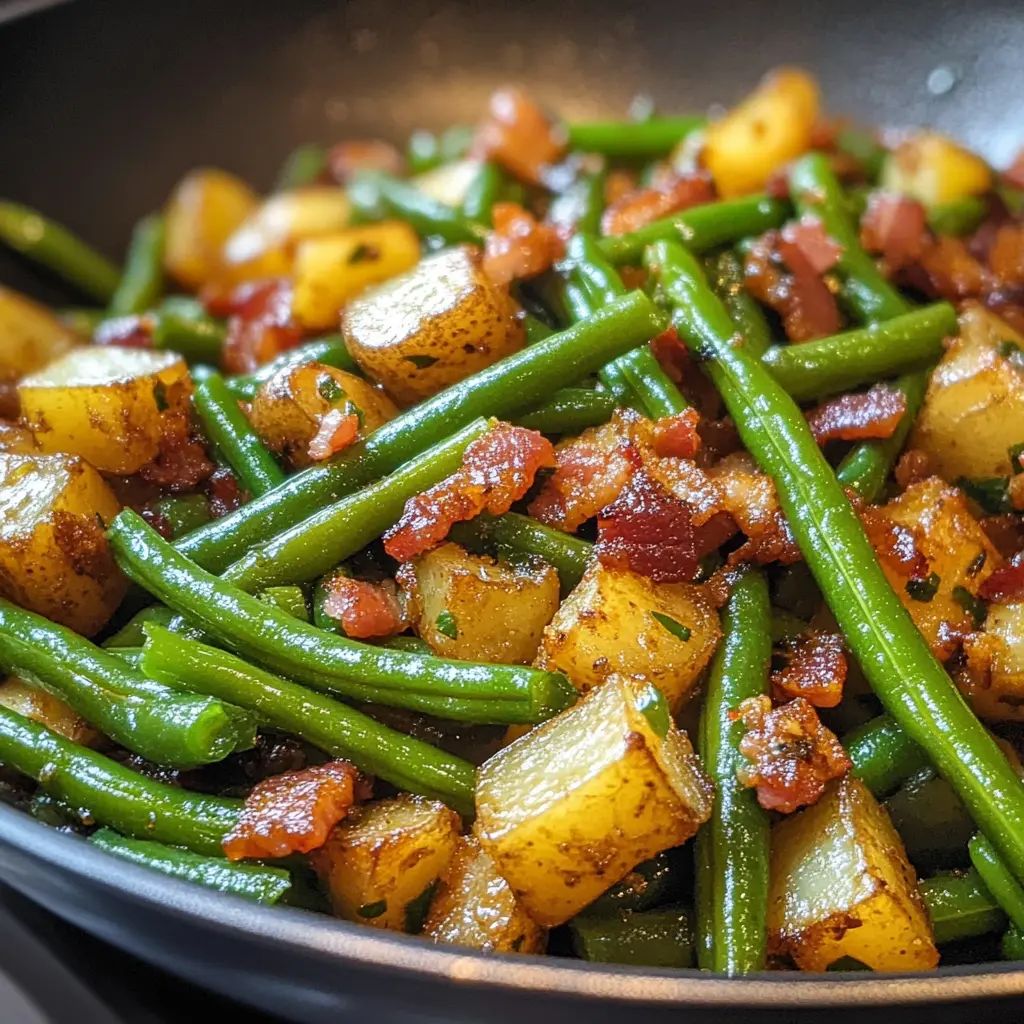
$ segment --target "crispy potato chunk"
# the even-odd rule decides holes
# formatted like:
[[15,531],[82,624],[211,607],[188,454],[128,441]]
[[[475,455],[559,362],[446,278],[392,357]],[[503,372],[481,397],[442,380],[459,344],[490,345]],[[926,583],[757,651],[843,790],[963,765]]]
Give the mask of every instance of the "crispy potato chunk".
[[720,120],[707,127],[703,154],[704,164],[711,173],[720,196],[731,197],[757,191],[763,188],[773,173],[810,148],[813,128],[819,114],[819,92],[817,82],[805,72],[791,68],[780,68],[767,76],[753,93]]
[[658,584],[634,572],[593,563],[546,628],[535,663],[538,667],[564,672],[584,692],[596,686],[613,673],[652,682],[659,687],[675,711],[684,702],[712,656],[720,636],[718,616],[700,588],[687,584]]
[[932,469],[951,483],[960,477],[975,479],[1011,475],[1009,448],[1024,441],[1024,338],[997,316],[976,304],[968,305],[960,315],[960,337],[952,344],[933,373],[909,446],[924,452]]
[[461,828],[460,817],[442,803],[406,793],[394,798],[363,805],[350,819],[336,827],[323,847],[310,858],[328,889],[336,916],[387,930],[417,932],[421,929],[435,884],[453,857]]
[[296,320],[308,330],[335,329],[341,312],[346,304],[372,286],[389,280],[415,266],[420,260],[420,240],[410,226],[403,221],[388,221],[382,223],[351,228],[304,241],[298,246],[295,262],[295,289],[293,308]]
[[928,206],[953,202],[988,191],[992,183],[991,171],[984,160],[948,138],[936,132],[924,131],[916,134],[905,141],[887,156],[881,171],[881,186],[888,190],[910,196]]
[[423,259],[415,268],[354,300],[343,313],[342,329],[352,355],[366,373],[383,386],[401,404],[411,404],[431,396],[521,348],[524,338],[521,323],[513,317],[513,307],[507,291],[494,285],[481,271],[478,260],[469,247],[456,247]]
[[509,885],[499,874],[492,860],[474,837],[459,837],[453,858],[441,880],[424,928],[424,934],[437,943],[461,946],[487,952],[543,953],[546,948],[547,930],[532,921],[519,904]]
[[839,958],[850,956],[876,970],[908,971],[934,968],[939,960],[928,915],[918,895],[916,874],[907,859],[901,841],[885,812],[861,781],[849,776],[834,783],[818,803],[776,825],[773,830],[768,913],[769,952],[792,957],[801,970],[822,971]]
[[0,705],[43,725],[72,742],[86,746],[95,746],[103,735],[93,728],[73,709],[62,700],[40,687],[27,682],[17,677],[11,677],[0,684]]
[[0,287],[0,381],[13,381],[26,374],[42,369],[81,341],[76,334],[62,323],[45,307],[10,289]]
[[23,422],[32,430],[39,448],[46,453],[66,453],[80,456],[102,471],[130,476],[159,455],[165,417],[188,410],[193,386],[185,362],[175,353],[109,346],[78,347],[44,370],[23,378],[19,388]]
[[665,700],[651,684],[613,675],[573,707],[500,750],[480,768],[476,793],[476,834],[530,917],[539,924],[553,927],[566,921],[642,861],[665,849],[685,842],[710,815],[712,790],[686,735],[672,726]]
[[967,657],[966,672],[956,674],[956,680],[977,715],[985,720],[1004,721],[1024,721],[1024,601],[1012,600],[989,605],[984,631],[969,638],[965,645]]
[[98,472],[79,458],[62,455],[22,455],[0,454],[0,593],[23,606],[89,636],[98,631],[114,612],[126,592],[127,582],[113,562],[103,532],[122,507]]

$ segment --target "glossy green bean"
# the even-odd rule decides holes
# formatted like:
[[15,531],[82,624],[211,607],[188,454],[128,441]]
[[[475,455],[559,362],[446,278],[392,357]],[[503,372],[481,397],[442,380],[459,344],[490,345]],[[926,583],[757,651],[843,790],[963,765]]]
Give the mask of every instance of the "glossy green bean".
[[554,198],[549,209],[548,218],[551,223],[561,227],[570,228],[593,235],[600,234],[601,220],[605,208],[604,191],[608,173],[604,170],[582,174],[562,192]]
[[174,616],[173,611],[165,606],[157,604],[143,609],[134,615],[121,629],[104,641],[102,645],[104,649],[141,647],[145,643],[144,623],[151,622],[166,626]]
[[976,829],[968,812],[947,781],[937,776],[929,769],[909,779],[885,801],[885,808],[903,843],[906,854],[919,873],[963,868],[969,865],[967,845]]
[[928,226],[937,234],[943,235],[964,236],[971,234],[987,216],[989,207],[987,200],[979,196],[968,196],[961,199],[929,207],[927,211]]
[[744,340],[745,347],[754,355],[761,356],[768,351],[773,342],[772,331],[762,308],[746,288],[742,262],[735,252],[728,249],[706,259],[705,263],[711,287],[722,302]]
[[1000,930],[1006,923],[1006,916],[984,884],[976,870],[959,873],[940,874],[921,881],[918,888],[931,920],[937,945],[974,938]]
[[227,334],[226,324],[209,316],[199,301],[183,296],[172,296],[164,300],[153,315],[153,345],[158,349],[177,352],[190,364],[205,364],[215,366],[220,363]]
[[643,346],[619,358],[615,363],[627,383],[640,400],[645,414],[652,419],[677,415],[689,407],[689,403],[675,384],[662,369],[649,347]]
[[316,144],[305,144],[298,147],[288,155],[278,174],[274,191],[286,191],[316,184],[327,172],[329,167],[328,154],[325,148]]
[[296,585],[288,585],[284,586],[273,586],[261,590],[258,595],[261,600],[286,613],[305,622],[310,622],[311,619],[307,600],[302,588]]
[[493,227],[492,208],[501,198],[506,185],[506,177],[501,167],[495,163],[487,161],[481,164],[477,173],[467,189],[461,208],[462,215],[468,222],[480,224],[489,227]]
[[163,267],[165,228],[164,216],[153,214],[141,219],[135,227],[126,257],[124,272],[110,303],[109,312],[111,316],[121,316],[141,313],[155,306],[164,291],[164,272]]
[[285,353],[248,374],[229,377],[224,380],[228,388],[238,399],[251,400],[263,384],[282,369],[296,367],[311,362],[318,362],[351,373],[358,372],[355,362],[349,354],[342,335],[336,334],[309,342]]
[[668,155],[675,146],[689,135],[705,126],[706,119],[699,116],[655,117],[642,122],[612,121],[579,122],[566,125],[565,129],[570,149],[616,158],[649,159]]
[[468,152],[476,132],[475,126],[470,125],[452,125],[439,136],[430,131],[418,130],[410,135],[407,148],[407,159],[411,173],[418,174],[432,169],[442,164],[462,159]]
[[560,389],[547,400],[525,412],[512,417],[513,423],[547,434],[575,434],[587,428],[607,422],[615,409],[615,402],[608,393],[589,388],[576,387]]
[[677,901],[684,893],[683,872],[677,850],[661,851],[650,859],[639,864],[623,879],[611,887],[582,911],[581,915],[603,918],[615,913],[620,914],[644,911]]
[[600,918],[581,914],[568,923],[575,954],[585,961],[636,966],[685,968],[694,965],[694,947],[692,913],[686,908],[677,906],[624,914],[615,914]]
[[978,832],[969,842],[968,849],[971,862],[985,887],[992,895],[1000,907],[1018,929],[1024,929],[1024,889],[987,837]]
[[894,791],[909,778],[929,766],[927,755],[903,730],[892,717],[885,713],[843,737],[843,746],[853,765],[854,772],[876,797],[883,797]]
[[1014,961],[1024,960],[1024,931],[1012,924],[1007,929],[1002,939],[1001,954],[1003,959]]
[[888,151],[880,143],[873,132],[854,127],[846,127],[839,132],[836,138],[836,147],[840,152],[848,154],[860,163],[868,180],[873,182],[878,178]]
[[152,511],[166,523],[172,540],[177,540],[193,530],[209,522],[212,518],[207,497],[203,493],[183,496],[171,496],[159,499],[152,504]]

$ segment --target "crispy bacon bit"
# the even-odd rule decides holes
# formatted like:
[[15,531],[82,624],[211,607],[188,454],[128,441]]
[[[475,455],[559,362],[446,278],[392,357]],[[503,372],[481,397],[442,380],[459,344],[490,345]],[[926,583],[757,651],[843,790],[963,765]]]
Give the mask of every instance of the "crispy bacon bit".
[[995,569],[980,585],[978,589],[978,596],[989,602],[999,602],[1016,601],[1024,599],[1024,559],[1015,558],[1014,560]]
[[493,94],[490,103],[490,119],[481,126],[474,141],[471,155],[483,159],[492,158],[511,173],[529,183],[540,184],[545,167],[556,162],[565,150],[565,135],[550,122],[541,110],[523,90],[516,88],[506,88]]
[[609,207],[637,188],[637,176],[632,172],[621,169],[610,171],[606,177],[603,192],[604,206]]
[[926,579],[930,572],[930,564],[920,547],[917,530],[897,523],[876,506],[866,505],[859,510],[859,516],[866,533],[879,559],[897,575],[905,579],[918,581]]
[[547,270],[564,255],[564,243],[555,228],[537,221],[532,214],[516,203],[502,202],[494,205],[492,212],[494,229],[487,237],[482,265],[484,271],[495,284],[505,285],[515,280],[531,278]]
[[772,673],[771,680],[774,698],[779,702],[801,696],[817,708],[832,708],[840,703],[847,674],[847,664],[842,637],[838,634],[824,631],[814,631],[791,639],[776,650],[785,660],[785,665]]
[[930,469],[928,454],[918,449],[907,449],[899,459],[894,470],[894,474],[897,484],[901,490],[905,490],[913,484],[921,481],[933,475]]
[[93,334],[93,343],[99,345],[138,348],[147,349],[152,347],[154,326],[151,318],[143,316],[123,316],[104,321]]
[[998,228],[989,256],[989,263],[994,274],[1002,286],[1010,288],[1024,286],[1024,225],[1008,224]]
[[[202,442],[193,436],[188,407],[173,396],[169,390],[168,397],[171,407],[163,412],[160,418],[161,434],[159,453],[154,461],[142,467],[138,473],[144,481],[175,492],[192,491],[214,471],[214,464],[209,458]],[[174,384],[171,388],[181,388],[182,384]]]
[[743,721],[747,729],[739,745],[740,752],[752,762],[749,768],[741,768],[737,775],[743,786],[756,787],[758,802],[763,808],[788,813],[815,802],[820,798],[828,782],[845,774],[853,766],[835,735],[821,724],[814,707],[804,698],[798,697],[774,709],[768,696],[745,699],[731,715]]
[[347,636],[357,639],[376,638],[390,636],[403,631],[409,624],[394,581],[388,580],[377,583],[353,579],[340,575],[336,575],[327,582],[328,594],[323,605],[324,612],[331,618],[339,622]]
[[340,409],[332,409],[322,418],[317,432],[309,442],[307,453],[312,461],[322,461],[351,445],[356,440],[360,427],[358,415],[351,413],[346,413]]
[[405,170],[405,162],[401,153],[390,143],[380,140],[354,140],[336,144],[331,148],[328,160],[331,175],[340,185],[347,185],[359,171],[379,171],[392,175],[401,176]]
[[229,860],[266,857],[281,858],[294,852],[307,853],[323,845],[332,828],[343,819],[355,800],[355,785],[359,771],[345,760],[332,762],[270,777],[256,784],[247,798],[240,818],[223,842],[223,849]]
[[861,220],[860,229],[860,242],[868,252],[880,254],[884,259],[887,272],[893,273],[906,267],[920,258],[928,241],[925,209],[919,202],[904,196],[883,192],[873,192],[869,198],[867,208]]
[[215,519],[224,517],[234,511],[242,505],[243,494],[236,478],[231,470],[226,467],[219,467],[213,471],[207,482],[207,491],[209,498],[210,515]]
[[673,213],[713,201],[715,194],[712,178],[705,170],[689,174],[664,176],[649,187],[628,192],[606,208],[601,221],[601,227],[603,235],[622,235],[636,230]]
[[923,282],[930,294],[947,298],[956,301],[978,295],[987,290],[991,282],[989,273],[984,265],[972,255],[963,239],[950,236],[940,236],[925,247],[918,264],[924,276]]
[[[835,267],[842,254],[842,246],[828,235],[821,220],[812,216],[804,216],[801,220],[788,223],[781,232],[781,242],[786,246],[794,246],[815,274],[821,275]],[[793,268],[783,251],[783,258]]]
[[407,561],[442,542],[454,523],[471,519],[483,511],[497,515],[505,512],[530,489],[538,469],[555,466],[555,454],[550,442],[538,432],[501,422],[467,448],[460,470],[439,484],[407,501],[401,521],[385,534],[385,551],[398,561]]
[[677,384],[692,375],[692,361],[684,344],[679,337],[675,327],[671,326],[663,332],[652,339],[650,343],[652,352],[666,374]]
[[695,551],[692,515],[689,507],[654,481],[642,469],[637,471],[616,500],[603,511],[598,521],[599,537],[595,550],[598,557],[605,566],[616,568],[626,568],[659,582],[683,582],[692,580],[698,571],[698,558]]
[[849,441],[871,439],[884,439],[890,437],[898,426],[906,410],[906,399],[903,393],[880,384],[873,386],[868,392],[845,394],[828,400],[807,413],[806,418],[812,434],[819,445],[835,439]]
[[655,422],[653,430],[653,447],[656,454],[663,457],[693,458],[701,448],[701,438],[697,431],[700,420],[699,413],[691,407],[675,415],[659,419]]
[[226,296],[205,295],[204,300],[209,312],[214,315],[229,316],[227,337],[224,349],[223,368],[230,373],[248,373],[298,344],[302,339],[302,329],[292,322],[292,307],[293,285],[288,281],[275,279],[244,283]]
[[1024,524],[1020,516],[1010,513],[986,516],[980,519],[979,523],[989,539],[1003,558],[1011,558],[1024,549]]

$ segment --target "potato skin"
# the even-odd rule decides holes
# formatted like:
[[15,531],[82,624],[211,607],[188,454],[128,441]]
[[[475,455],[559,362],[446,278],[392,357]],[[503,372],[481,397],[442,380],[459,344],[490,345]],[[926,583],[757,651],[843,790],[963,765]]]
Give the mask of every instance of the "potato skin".
[[0,683],[0,705],[43,725],[72,742],[86,746],[96,746],[102,739],[102,734],[93,728],[73,709],[62,700],[40,687],[13,676]]
[[524,341],[523,327],[513,315],[514,308],[507,291],[491,283],[480,268],[478,254],[465,245],[425,257],[415,268],[351,301],[342,318],[342,329],[351,354],[367,375],[382,385],[400,405],[409,405],[431,396],[520,349]]
[[20,605],[91,637],[113,614],[126,592],[127,582],[110,557],[102,531],[120,511],[120,504],[102,477],[81,459],[65,455],[22,455],[0,454],[0,593]]

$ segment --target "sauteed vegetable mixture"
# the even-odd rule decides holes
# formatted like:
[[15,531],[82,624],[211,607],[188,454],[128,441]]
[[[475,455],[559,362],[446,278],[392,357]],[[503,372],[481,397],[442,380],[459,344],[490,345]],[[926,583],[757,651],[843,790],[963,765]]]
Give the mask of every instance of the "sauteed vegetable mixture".
[[935,131],[877,133],[825,113],[813,78],[780,68],[725,115],[563,124],[514,87],[495,94],[479,125],[413,135],[405,152],[379,139],[300,148],[266,197],[224,170],[196,169],[136,228],[122,269],[41,212],[0,201],[0,240],[75,288],[88,306],[57,311],[0,288],[0,786],[6,800],[118,857],[254,901],[290,904],[460,947],[741,974],[767,969],[913,971],[1024,950],[1024,155],[1003,172]]

